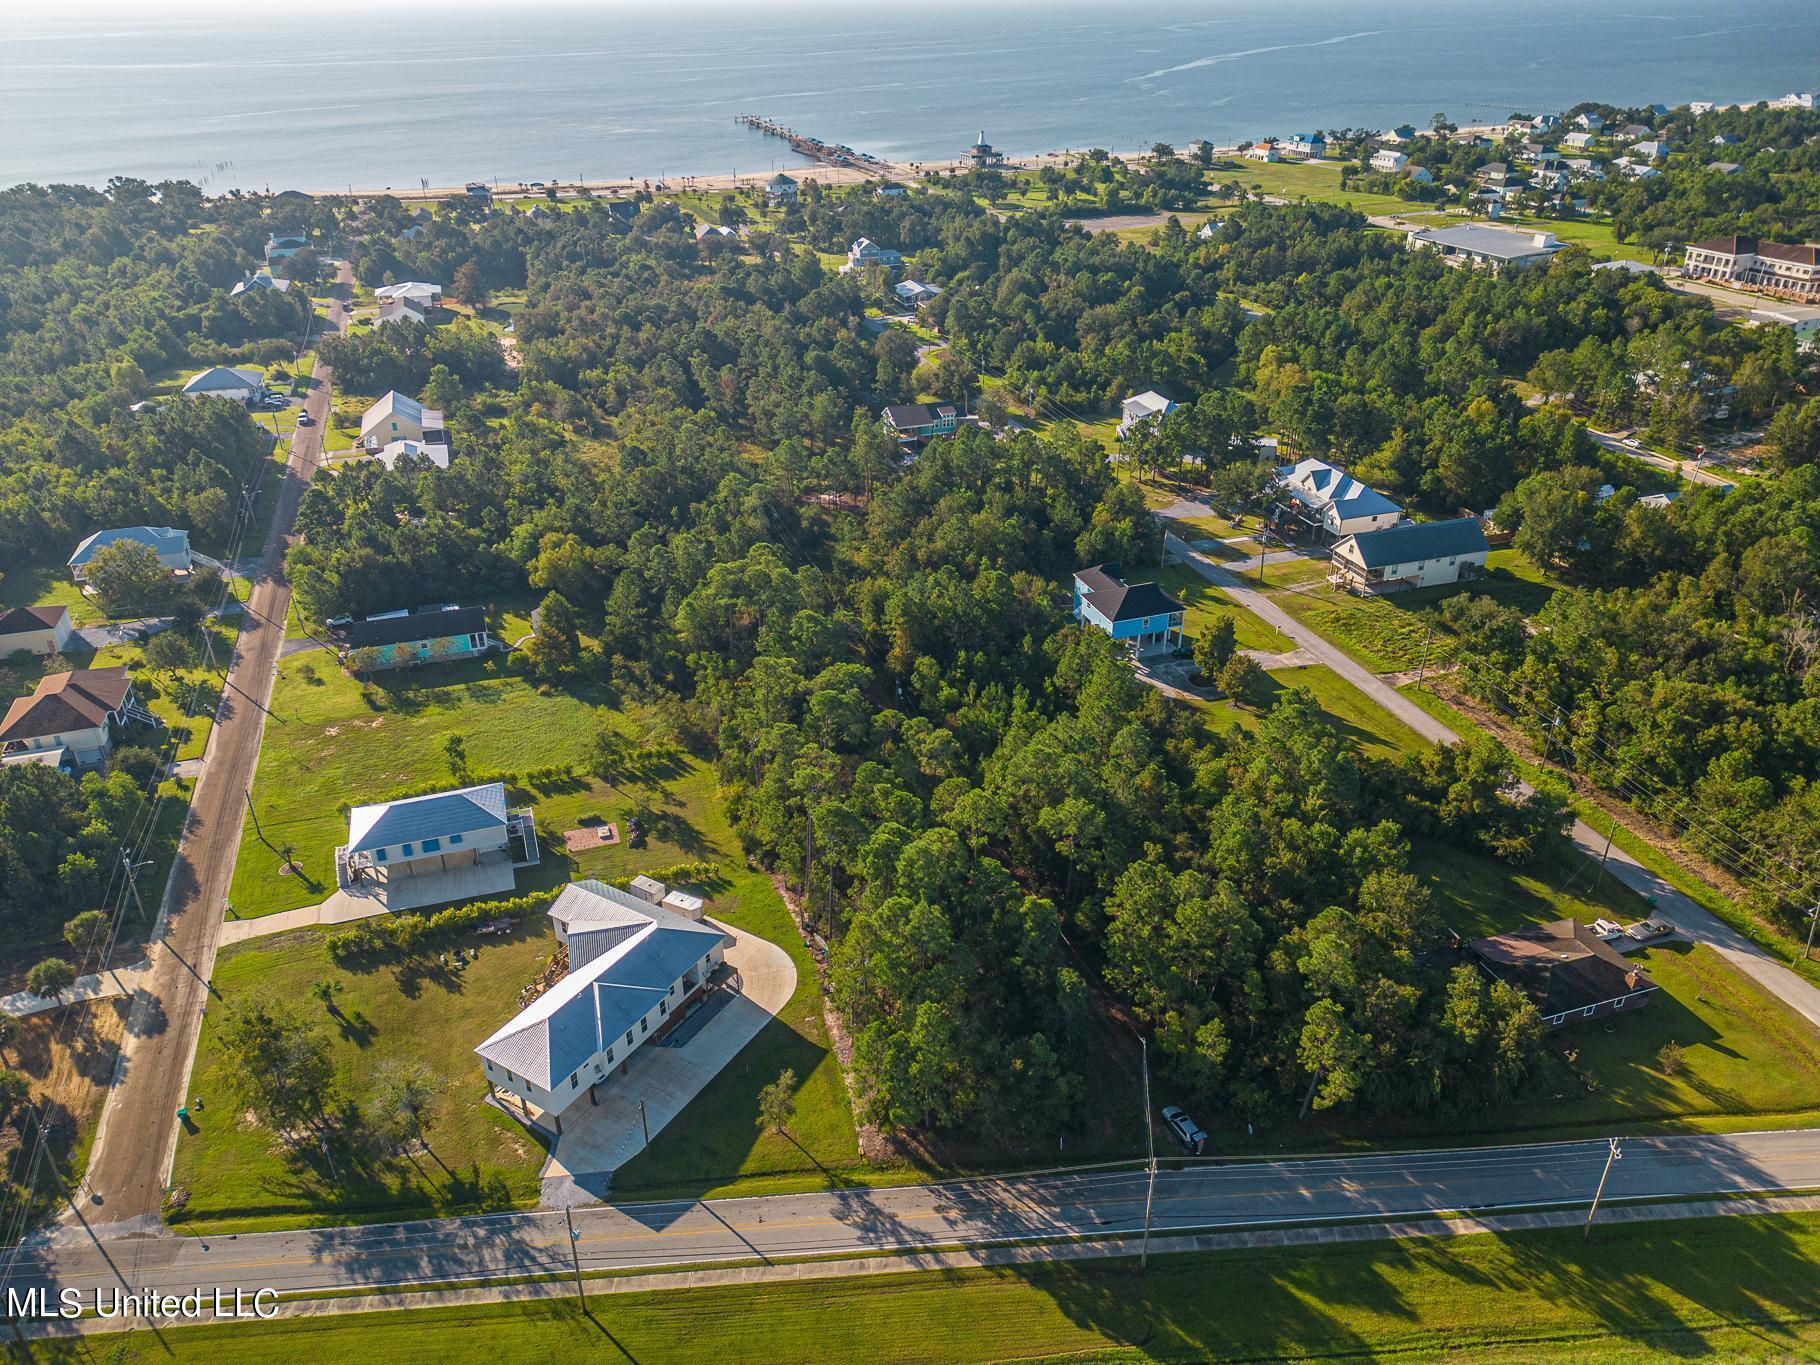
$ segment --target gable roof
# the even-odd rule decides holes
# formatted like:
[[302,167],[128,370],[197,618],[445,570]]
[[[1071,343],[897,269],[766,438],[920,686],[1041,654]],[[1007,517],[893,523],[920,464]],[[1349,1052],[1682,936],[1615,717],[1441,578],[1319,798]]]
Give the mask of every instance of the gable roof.
[[257,290],[268,290],[283,293],[288,292],[292,284],[291,280],[273,276],[269,270],[262,269],[255,272],[247,272],[239,282],[234,285],[230,291],[230,296],[237,296],[245,292]]
[[427,442],[408,439],[399,439],[387,443],[377,454],[378,460],[389,468],[394,468],[398,460],[407,456],[420,456],[428,458],[433,465],[441,469],[448,469],[450,460],[449,445],[441,442]]
[[1135,409],[1134,416],[1147,416],[1166,413],[1174,408],[1174,401],[1153,389],[1125,398],[1121,405],[1122,409],[1129,410]]
[[889,405],[884,409],[883,415],[893,428],[901,431],[910,428],[935,424],[939,421],[957,415],[958,410],[954,404],[916,404]]
[[33,633],[48,629],[56,629],[69,615],[68,608],[60,604],[21,606],[0,610],[0,638],[15,635]]
[[443,427],[443,415],[441,411],[424,407],[419,401],[392,389],[370,406],[362,418],[361,429],[363,436],[379,423],[395,417],[401,420],[417,424],[427,431]]
[[67,731],[95,728],[104,724],[108,716],[122,705],[131,685],[124,665],[51,674],[40,679],[32,695],[13,700],[0,724],[0,742],[30,739]]
[[390,615],[354,621],[336,629],[335,637],[352,648],[377,647],[407,642],[423,641],[480,632],[486,630],[486,614],[480,607],[457,607],[414,612],[404,615]]
[[353,808],[349,815],[349,853],[358,853],[455,833],[465,833],[503,826],[507,820],[505,789],[500,781],[478,786]]
[[376,287],[374,291],[375,298],[382,301],[390,299],[413,299],[428,302],[442,293],[442,286],[432,283],[420,281],[406,281],[393,284]]
[[1476,517],[1467,516],[1446,521],[1419,523],[1413,522],[1353,534],[1343,538],[1335,549],[1350,544],[1360,563],[1367,568],[1409,563],[1441,557],[1487,552],[1489,548],[1482,526]]
[[1098,612],[1114,623],[1186,610],[1184,604],[1170,596],[1153,582],[1125,583],[1121,566],[1115,563],[1107,563],[1075,571],[1074,576],[1087,591],[1083,596]]
[[148,546],[162,558],[169,557],[189,558],[189,539],[187,530],[168,527],[134,526],[130,527],[104,529],[92,533],[81,541],[67,562],[71,568],[86,564],[97,550],[119,541],[131,541]]
[[1643,969],[1631,964],[1577,920],[1565,919],[1475,941],[1468,946],[1490,974],[1520,989],[1533,1000],[1546,1017],[1586,1008],[1641,990],[1656,989]]
[[624,929],[625,935],[569,974],[474,1049],[479,1055],[547,1090],[618,1040],[661,1000],[681,975],[718,945],[731,942],[723,931],[642,902],[597,881],[584,881],[567,887],[550,909],[554,918],[560,909],[572,936],[597,927]]

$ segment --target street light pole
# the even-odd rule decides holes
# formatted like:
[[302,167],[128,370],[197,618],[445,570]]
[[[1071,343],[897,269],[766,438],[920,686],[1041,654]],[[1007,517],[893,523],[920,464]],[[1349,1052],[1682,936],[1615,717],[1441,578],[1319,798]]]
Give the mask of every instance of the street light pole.
[[1613,1162],[1621,1157],[1620,1141],[1616,1137],[1609,1139],[1608,1155],[1583,1231],[1583,1241],[1589,1240],[1592,1226]]
[[1143,1233],[1140,1254],[1140,1274],[1147,1273],[1148,1242],[1150,1235],[1154,1190],[1157,1172],[1148,1078],[1147,1042],[1140,1034],[1140,1045],[1142,1058],[1143,1094],[1148,1156],[1148,1166]]

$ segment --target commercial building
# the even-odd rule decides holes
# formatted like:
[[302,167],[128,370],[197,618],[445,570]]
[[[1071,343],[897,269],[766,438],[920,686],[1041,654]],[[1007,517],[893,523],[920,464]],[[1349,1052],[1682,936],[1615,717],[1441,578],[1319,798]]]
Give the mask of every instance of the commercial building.
[[1808,298],[1820,295],[1820,244],[1788,245],[1770,242],[1745,234],[1688,244],[1685,250],[1684,273],[1689,277],[1706,279],[1791,297]]
[[1550,232],[1523,232],[1477,224],[1468,224],[1449,228],[1421,228],[1409,234],[1408,245],[1411,250],[1435,250],[1450,262],[1497,270],[1544,263],[1563,246]]

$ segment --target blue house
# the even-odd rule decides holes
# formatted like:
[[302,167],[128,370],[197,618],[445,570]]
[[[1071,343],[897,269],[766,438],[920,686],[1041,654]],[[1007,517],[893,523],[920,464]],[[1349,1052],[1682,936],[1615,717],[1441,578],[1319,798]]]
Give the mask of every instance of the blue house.
[[483,609],[476,607],[435,606],[411,611],[400,610],[355,620],[342,618],[328,623],[344,665],[356,650],[372,652],[362,657],[361,672],[475,657],[494,647]]
[[1077,570],[1074,575],[1073,612],[1075,619],[1092,626],[1130,647],[1135,656],[1177,649],[1182,643],[1185,606],[1151,582],[1126,583],[1119,564],[1110,563]]
[[899,441],[922,443],[939,436],[952,435],[958,428],[962,415],[958,406],[946,403],[930,404],[915,403],[886,406],[880,419],[886,432]]

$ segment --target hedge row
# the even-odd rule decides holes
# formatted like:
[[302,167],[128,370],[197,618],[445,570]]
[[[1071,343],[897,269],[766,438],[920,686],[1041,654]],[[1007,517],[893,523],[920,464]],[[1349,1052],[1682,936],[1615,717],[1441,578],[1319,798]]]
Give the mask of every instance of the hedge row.
[[516,897],[475,902],[446,909],[429,916],[410,914],[385,915],[356,922],[347,929],[327,937],[326,948],[332,960],[341,966],[359,960],[417,952],[468,932],[491,919],[521,917],[543,913],[555,899],[558,890],[547,890]]

